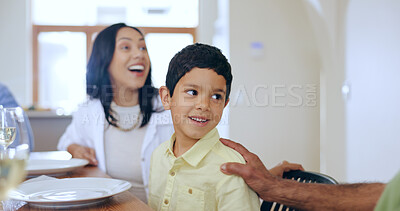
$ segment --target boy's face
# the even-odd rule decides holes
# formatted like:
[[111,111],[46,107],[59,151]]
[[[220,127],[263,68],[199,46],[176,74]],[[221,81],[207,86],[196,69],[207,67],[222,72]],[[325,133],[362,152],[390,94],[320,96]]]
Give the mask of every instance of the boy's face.
[[176,85],[173,95],[173,97],[170,97],[169,90],[164,86],[160,88],[160,96],[165,109],[167,110],[171,110],[176,136],[178,138],[197,140],[204,136],[218,124],[221,118],[224,107],[228,104],[228,99],[225,103],[226,93],[226,81],[224,77],[218,74],[212,69],[199,68],[195,67],[181,78]]

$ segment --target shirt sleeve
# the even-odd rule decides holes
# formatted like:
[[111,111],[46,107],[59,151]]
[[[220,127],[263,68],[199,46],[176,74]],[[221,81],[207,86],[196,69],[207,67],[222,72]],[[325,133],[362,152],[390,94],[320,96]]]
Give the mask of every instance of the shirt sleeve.
[[232,175],[228,176],[224,180],[220,182],[217,187],[217,192],[218,210],[250,210],[248,211],[255,210],[260,210],[260,201],[256,193],[251,189],[248,186],[241,177]]
[[95,112],[88,112],[94,110],[94,106],[80,106],[78,110],[74,114],[73,112],[72,121],[63,134],[60,138],[57,147],[58,150],[67,150],[68,146],[75,143],[81,145],[92,148],[95,148],[95,145],[90,139],[93,134],[93,132],[97,126],[97,125],[103,123],[99,120],[103,117]]
[[400,172],[397,173],[397,174],[386,186],[383,193],[380,198],[377,205],[374,210],[376,211],[393,210],[400,210]]
[[0,105],[3,105],[3,107],[15,107],[19,106],[15,99],[11,93],[6,86],[0,84]]

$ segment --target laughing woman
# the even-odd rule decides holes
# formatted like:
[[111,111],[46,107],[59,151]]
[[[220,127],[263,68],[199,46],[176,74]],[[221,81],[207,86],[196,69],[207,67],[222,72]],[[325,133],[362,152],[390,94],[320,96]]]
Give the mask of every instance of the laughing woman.
[[71,153],[73,157],[86,159],[93,165],[98,165],[100,169],[112,177],[129,181],[134,186],[130,190],[133,194],[147,203],[147,192],[148,176],[151,153],[161,143],[169,138],[173,132],[170,114],[163,110],[158,94],[158,90],[152,86],[151,75],[151,65],[143,34],[139,29],[120,23],[110,26],[99,33],[94,43],[92,52],[87,67],[87,94],[90,98],[87,103],[81,105],[76,113],[74,113],[72,122],[60,139],[58,145],[58,150],[66,150]]

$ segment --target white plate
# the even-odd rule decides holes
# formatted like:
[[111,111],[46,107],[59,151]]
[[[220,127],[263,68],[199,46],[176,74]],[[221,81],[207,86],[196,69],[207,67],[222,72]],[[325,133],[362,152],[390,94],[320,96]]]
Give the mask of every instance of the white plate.
[[65,173],[76,169],[77,168],[84,166],[88,164],[88,160],[82,159],[73,158],[69,160],[28,160],[28,163],[26,168],[28,175],[33,175],[52,174],[56,174]]
[[42,151],[40,152],[31,152],[29,156],[29,159],[32,160],[41,160],[45,159],[50,160],[68,160],[72,158],[72,156],[69,152],[65,151]]
[[84,206],[99,203],[114,195],[128,190],[131,186],[129,182],[121,180],[105,178],[97,178],[84,177],[80,178],[72,178],[48,180],[24,183],[19,186],[16,190],[10,192],[9,196],[11,199],[29,202],[31,205],[39,207],[73,207]]

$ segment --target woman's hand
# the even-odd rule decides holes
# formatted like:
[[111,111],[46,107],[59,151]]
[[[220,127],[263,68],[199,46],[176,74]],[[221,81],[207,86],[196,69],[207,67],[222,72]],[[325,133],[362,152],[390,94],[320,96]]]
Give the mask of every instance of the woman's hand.
[[68,146],[67,151],[71,154],[73,158],[79,158],[88,160],[90,165],[98,166],[98,162],[96,158],[95,151],[93,148],[91,148],[76,144],[72,144]]
[[281,178],[282,177],[284,172],[287,172],[293,170],[300,170],[304,171],[304,169],[301,164],[291,163],[290,163],[286,161],[283,161],[277,165],[269,170],[269,172],[273,175]]

